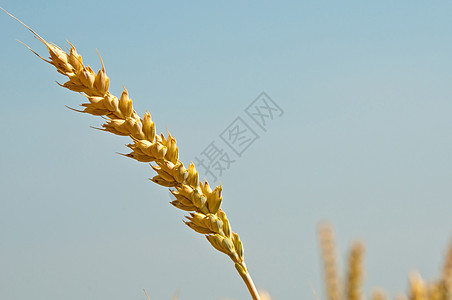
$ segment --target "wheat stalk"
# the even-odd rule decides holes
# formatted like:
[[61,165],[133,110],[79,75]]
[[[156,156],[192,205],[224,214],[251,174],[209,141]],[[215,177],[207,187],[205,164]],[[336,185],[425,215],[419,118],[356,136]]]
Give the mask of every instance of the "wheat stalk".
[[341,300],[340,282],[337,269],[337,265],[336,252],[333,232],[331,227],[326,224],[322,224],[319,228],[318,232],[319,236],[322,259],[323,263],[326,289],[327,297],[328,300]]
[[361,288],[363,276],[363,260],[364,246],[359,242],[355,242],[352,246],[349,256],[348,265],[346,288],[346,299],[353,300],[362,300],[362,295]]
[[448,248],[446,255],[441,278],[440,282],[441,282],[442,289],[444,296],[445,299],[452,299],[452,241],[451,241]]
[[72,110],[97,116],[104,116],[107,121],[98,129],[118,135],[129,136],[133,141],[126,146],[132,149],[130,153],[123,155],[141,162],[156,164],[151,166],[158,174],[149,180],[155,183],[169,188],[176,199],[170,203],[177,208],[189,212],[185,224],[198,233],[203,234],[214,248],[230,257],[252,296],[255,300],[259,299],[259,295],[251,278],[244,261],[244,252],[243,245],[237,233],[233,231],[225,213],[221,208],[222,198],[222,189],[221,184],[212,189],[207,181],[200,182],[198,173],[193,163],[186,168],[180,160],[175,138],[168,132],[167,137],[162,133],[157,136],[154,123],[148,110],[141,119],[133,108],[131,99],[125,87],[119,99],[109,92],[109,79],[106,74],[104,65],[100,56],[102,67],[96,74],[88,65],[83,64],[82,58],[71,43],[67,53],[57,46],[48,42],[21,21],[3,9],[9,15],[18,21],[33,33],[38,40],[45,44],[50,55],[49,59],[45,59],[26,45],[32,52],[45,61],[55,67],[57,71],[70,79],[59,86],[84,95],[88,101],[82,104],[83,110]]

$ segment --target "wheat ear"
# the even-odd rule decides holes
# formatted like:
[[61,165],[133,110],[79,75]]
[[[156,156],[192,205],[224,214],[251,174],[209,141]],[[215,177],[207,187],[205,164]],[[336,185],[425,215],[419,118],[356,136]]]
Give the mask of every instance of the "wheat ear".
[[371,300],[386,300],[387,298],[384,291],[381,289],[378,289],[374,290],[371,296]]
[[[427,293],[429,300],[452,300],[452,242],[451,242],[448,249],[446,254],[441,276],[440,276],[439,280],[433,282],[426,285]],[[413,292],[410,293],[413,294]]]
[[451,241],[445,256],[445,259],[441,276],[439,283],[439,289],[441,297],[448,300],[452,299],[452,241]]
[[361,288],[363,277],[363,260],[364,246],[359,242],[355,242],[352,246],[349,256],[348,262],[348,266],[346,288],[346,299],[351,300],[362,300],[362,295]]
[[175,138],[168,132],[168,136],[156,135],[155,126],[148,111],[141,119],[132,107],[132,101],[125,87],[121,96],[117,98],[109,92],[109,79],[106,74],[104,65],[100,57],[102,68],[96,73],[87,65],[83,64],[82,57],[77,52],[74,46],[69,43],[70,47],[67,53],[57,46],[48,42],[25,24],[3,9],[9,15],[18,21],[33,33],[36,38],[45,44],[50,55],[49,59],[45,59],[27,46],[34,54],[55,67],[57,71],[70,79],[60,86],[75,92],[79,92],[87,98],[88,102],[81,104],[84,109],[75,111],[106,117],[106,121],[100,129],[117,135],[128,136],[132,139],[132,143],[127,145],[131,150],[130,154],[123,154],[140,162],[155,163],[152,167],[158,174],[150,180],[155,183],[170,188],[171,193],[177,198],[171,204],[179,209],[189,212],[185,224],[196,232],[203,234],[214,248],[230,257],[252,296],[254,300],[259,299],[259,295],[251,278],[244,261],[244,251],[242,243],[237,233],[233,232],[225,213],[220,207],[222,202],[222,189],[221,184],[212,190],[207,181],[201,184],[196,168],[192,162],[187,168],[179,160],[178,149]]
[[327,299],[330,300],[340,300],[340,282],[337,269],[337,261],[334,238],[333,232],[331,226],[326,224],[322,224],[319,228],[319,238],[320,242],[321,254],[323,262],[325,283],[326,287]]
[[445,260],[442,276],[449,295],[451,295],[452,293],[452,241],[451,241],[446,255]]
[[409,292],[408,299],[411,300],[427,300],[429,299],[428,294],[428,289],[426,284],[418,272],[414,272],[410,275],[409,282]]

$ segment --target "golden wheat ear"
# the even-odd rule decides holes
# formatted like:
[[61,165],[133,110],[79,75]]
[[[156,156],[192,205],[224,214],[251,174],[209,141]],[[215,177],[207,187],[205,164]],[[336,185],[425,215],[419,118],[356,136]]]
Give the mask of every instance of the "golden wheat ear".
[[132,150],[126,156],[141,162],[153,162],[152,168],[158,173],[150,181],[165,187],[169,187],[176,199],[170,203],[179,209],[189,212],[185,224],[196,232],[203,234],[214,248],[230,257],[254,300],[260,299],[256,288],[245,265],[243,245],[237,233],[233,231],[225,213],[221,208],[222,198],[222,184],[212,189],[207,181],[200,183],[197,169],[192,162],[187,169],[179,159],[179,151],[174,137],[168,132],[167,137],[163,133],[157,135],[151,116],[147,111],[141,119],[133,108],[131,99],[125,87],[119,98],[109,93],[109,78],[106,74],[104,65],[101,58],[102,68],[95,73],[88,65],[83,64],[82,58],[71,43],[67,53],[55,45],[48,42],[24,23],[2,8],[5,12],[32,32],[35,37],[47,47],[50,56],[47,60],[27,46],[31,51],[45,61],[53,65],[59,73],[67,77],[68,81],[59,85],[65,88],[83,94],[88,101],[82,104],[83,109],[76,111],[104,117],[106,121],[100,129],[117,135],[129,136],[132,142],[126,146]]
[[352,246],[349,254],[348,263],[348,268],[346,278],[346,284],[345,289],[346,295],[346,299],[351,300],[360,300],[363,298],[361,288],[362,290],[363,272],[363,259],[364,247],[361,242],[355,242]]
[[318,231],[319,240],[321,251],[321,255],[323,263],[324,272],[325,288],[326,288],[327,300],[341,300],[341,295],[340,282],[338,274],[337,259],[334,237],[332,227],[328,224],[320,224]]

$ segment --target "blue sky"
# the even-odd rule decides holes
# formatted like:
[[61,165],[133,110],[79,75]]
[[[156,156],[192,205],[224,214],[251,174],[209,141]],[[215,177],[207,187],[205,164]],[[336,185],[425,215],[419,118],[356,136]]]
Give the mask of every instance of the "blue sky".
[[[366,246],[366,293],[381,285],[392,295],[406,290],[408,272],[418,270],[429,280],[436,277],[452,232],[452,159],[452,89],[452,4],[448,1],[284,1],[190,1],[131,1],[127,3],[114,1],[0,1],[0,5],[40,33],[44,38],[63,47],[68,39],[83,56],[85,63],[97,69],[100,65],[96,49],[101,53],[110,79],[110,91],[117,95],[125,85],[140,115],[149,109],[160,133],[167,127],[177,139],[183,163],[193,161],[211,141],[219,141],[219,135],[237,116],[254,126],[243,110],[264,90],[285,112],[268,125],[267,132],[254,128],[260,137],[220,176],[224,191],[223,208],[244,242],[246,262],[258,287],[268,290],[276,299],[313,299],[310,284],[322,295],[323,289],[316,230],[319,223],[327,219],[335,228],[341,260],[353,240],[361,239]],[[55,85],[65,79],[15,40],[21,40],[46,57],[45,48],[20,24],[0,13],[0,85],[2,93],[0,193],[0,299],[145,299],[144,287],[153,299],[168,299],[180,288],[180,299],[249,299],[245,287],[227,257],[213,250],[203,237],[195,234],[182,224],[183,213],[169,205],[168,191],[146,180],[154,174],[148,166],[126,159],[115,152],[126,152],[127,139],[89,129],[102,123],[101,119],[67,110],[64,106],[76,107],[84,98]]]

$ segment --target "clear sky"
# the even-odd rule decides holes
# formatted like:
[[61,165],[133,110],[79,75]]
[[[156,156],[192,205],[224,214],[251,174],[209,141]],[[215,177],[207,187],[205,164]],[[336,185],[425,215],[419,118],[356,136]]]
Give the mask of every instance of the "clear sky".
[[[345,257],[350,243],[360,238],[366,246],[366,294],[376,286],[383,286],[391,295],[406,290],[408,272],[417,269],[428,279],[436,278],[452,233],[452,3],[448,1],[219,1],[22,1],[2,0],[0,4],[52,42],[64,47],[67,39],[76,46],[86,63],[97,69],[100,65],[95,49],[101,53],[110,79],[110,90],[117,96],[126,85],[140,115],[149,109],[160,133],[167,127],[177,139],[183,163],[194,161],[213,142],[234,160],[219,178],[223,186],[224,206],[233,228],[243,239],[246,261],[257,287],[268,290],[275,299],[313,299],[310,284],[322,295],[323,289],[316,230],[320,222],[327,220],[335,227],[341,259]],[[167,190],[146,180],[154,175],[150,167],[117,155],[126,152],[128,140],[88,128],[102,124],[101,119],[67,110],[65,106],[77,107],[85,98],[59,87],[54,81],[65,82],[62,76],[15,40],[21,40],[46,57],[45,49],[26,29],[2,12],[0,16],[0,83],[1,95],[0,144],[0,299],[145,300],[144,287],[153,300],[169,299],[179,289],[181,300],[250,299],[229,258],[211,248],[206,240],[182,224],[183,213],[171,206]],[[239,116],[259,137],[237,156],[220,136]],[[262,130],[244,111],[264,91],[282,110]],[[210,176],[200,168],[201,178]]]

